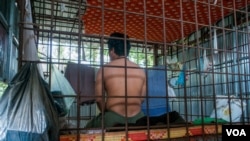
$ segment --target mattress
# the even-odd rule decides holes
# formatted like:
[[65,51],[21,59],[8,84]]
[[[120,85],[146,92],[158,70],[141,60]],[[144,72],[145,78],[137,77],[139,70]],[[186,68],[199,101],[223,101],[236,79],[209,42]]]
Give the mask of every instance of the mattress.
[[[154,129],[146,130],[148,129],[140,130],[129,130],[128,132],[124,131],[111,132],[99,133],[80,134],[78,137],[79,139],[80,137],[80,141],[100,141],[104,140],[111,141],[109,140],[116,141],[125,141],[127,136],[129,141],[141,141],[146,140],[150,138],[149,140],[163,140],[171,138],[172,139],[187,137],[191,137],[209,135],[220,135],[222,131],[222,125],[214,124],[210,124],[208,125],[193,125],[178,127],[173,127],[166,129],[167,128],[158,129]],[[60,141],[77,141],[77,136],[78,135],[72,134],[70,135],[61,135],[60,137]]]

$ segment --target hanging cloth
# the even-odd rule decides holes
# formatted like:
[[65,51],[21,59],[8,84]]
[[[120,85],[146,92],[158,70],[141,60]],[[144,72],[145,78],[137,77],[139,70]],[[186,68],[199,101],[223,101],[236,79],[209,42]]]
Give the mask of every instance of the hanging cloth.
[[147,96],[148,96],[144,101],[141,106],[142,111],[146,114],[144,115],[153,116],[158,116],[171,111],[169,103],[167,88],[166,89],[167,83],[167,78],[166,73],[165,66],[156,66],[152,68],[149,68],[147,71],[147,84],[148,92]]
[[68,80],[75,92],[81,96],[79,102],[77,103],[82,104],[89,104],[94,102],[95,100],[95,95],[94,97],[95,91],[95,69],[92,67],[88,65],[84,64],[78,64],[70,62],[69,62],[65,70],[65,76],[67,80]]

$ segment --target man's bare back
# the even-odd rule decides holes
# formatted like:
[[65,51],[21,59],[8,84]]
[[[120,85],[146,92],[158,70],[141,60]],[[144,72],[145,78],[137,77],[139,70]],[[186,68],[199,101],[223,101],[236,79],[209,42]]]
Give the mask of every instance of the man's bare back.
[[134,124],[141,118],[145,115],[141,110],[141,106],[146,93],[146,79],[145,72],[136,64],[132,62],[127,59],[131,47],[129,39],[129,37],[121,33],[115,32],[110,35],[111,38],[108,41],[108,51],[111,63],[106,64],[98,70],[96,78],[95,86],[95,90],[96,102],[98,107],[101,112],[98,116],[94,117],[86,126],[87,128],[92,127],[99,127],[103,126],[108,127],[112,127],[118,124],[123,124],[127,123]]
[[[102,77],[104,77],[104,86],[106,93],[106,103],[102,104],[106,106],[105,107],[99,106],[100,109],[106,110],[110,110],[119,114],[123,116],[131,117],[136,115],[137,114],[141,111],[141,105],[143,101],[146,91],[146,87],[145,72],[136,64],[132,62],[125,58],[121,58],[112,61],[104,66],[103,69],[100,69],[97,74],[97,81],[96,85],[100,85],[96,87],[96,93],[98,98],[96,99],[98,103],[102,103],[104,100],[102,97],[102,88],[101,84],[102,80]],[[127,112],[126,114],[126,110],[127,108]]]

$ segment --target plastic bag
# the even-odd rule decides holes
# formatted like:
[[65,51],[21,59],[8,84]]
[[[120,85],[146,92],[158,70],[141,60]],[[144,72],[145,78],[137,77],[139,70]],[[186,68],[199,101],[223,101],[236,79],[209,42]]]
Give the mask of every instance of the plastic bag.
[[[230,122],[230,115],[231,117],[232,122],[240,122],[240,119],[244,109],[245,109],[246,105],[246,103],[244,102],[241,103],[241,100],[232,95],[230,97],[230,108],[229,105],[229,101],[228,96],[222,95],[217,95],[216,104],[216,109],[213,110],[210,116],[212,118],[220,118],[225,120],[229,122]],[[217,115],[215,114],[216,112],[217,114]],[[242,103],[242,107],[241,105]],[[243,110],[242,108],[243,106]]]
[[173,88],[168,85],[168,95],[169,99],[168,97],[169,101],[175,101],[176,99],[176,95]]
[[[68,112],[71,106],[75,99],[75,97],[72,97],[76,95],[76,94],[74,90],[71,86],[67,79],[64,76],[58,69],[53,66],[52,65],[51,78],[51,91],[53,98],[54,96],[54,101],[56,105],[58,113],[60,116],[64,116],[69,113]],[[47,81],[48,83],[48,80]],[[62,97],[63,96],[65,97]]]
[[8,86],[0,100],[0,141],[57,141],[59,138],[59,130],[58,117],[53,100],[49,90],[48,85],[42,78],[39,73],[36,63],[27,62],[22,68],[14,77]]
[[177,81],[176,79],[176,84],[174,85],[178,85],[183,86],[185,85],[186,78],[187,78],[185,73],[186,69],[185,63],[182,67],[182,69],[179,74],[178,77]]
[[199,63],[200,67],[200,71],[202,75],[206,77],[208,74],[208,72],[212,70],[212,63],[211,63],[206,55],[206,50],[204,50],[203,56],[201,56],[199,61],[201,61]]
[[217,34],[217,30],[218,29],[214,28],[214,37],[213,41],[214,49],[214,53],[217,54],[218,52],[218,47]]

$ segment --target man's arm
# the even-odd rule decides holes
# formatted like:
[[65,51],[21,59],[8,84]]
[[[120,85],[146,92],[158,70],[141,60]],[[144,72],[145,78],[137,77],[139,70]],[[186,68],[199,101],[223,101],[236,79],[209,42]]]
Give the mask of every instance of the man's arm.
[[97,105],[101,113],[103,110],[105,110],[105,99],[103,99],[103,92],[104,94],[103,89],[103,83],[104,85],[103,79],[102,68],[100,68],[97,73],[97,75],[95,85],[95,93],[96,99],[95,97]]

